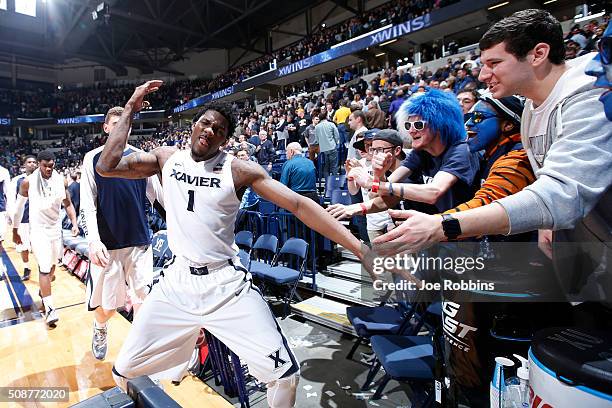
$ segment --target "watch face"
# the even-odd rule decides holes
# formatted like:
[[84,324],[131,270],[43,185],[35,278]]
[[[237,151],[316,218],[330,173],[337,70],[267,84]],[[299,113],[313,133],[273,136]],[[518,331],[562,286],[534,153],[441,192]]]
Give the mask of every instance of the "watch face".
[[450,239],[455,239],[461,234],[461,230],[460,226],[459,221],[451,216],[452,215],[445,214],[443,217],[442,225],[445,236]]

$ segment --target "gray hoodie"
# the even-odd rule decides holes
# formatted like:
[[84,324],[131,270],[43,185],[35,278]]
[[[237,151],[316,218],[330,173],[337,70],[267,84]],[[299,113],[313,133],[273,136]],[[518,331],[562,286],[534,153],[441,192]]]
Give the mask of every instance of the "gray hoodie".
[[554,237],[553,260],[558,280],[573,301],[609,301],[612,297],[612,276],[610,262],[612,258],[612,205],[612,123],[605,117],[602,105],[598,100],[604,89],[593,88],[593,81],[585,81],[585,77],[577,78],[578,73],[582,74],[584,62],[593,58],[591,54],[578,59],[574,78],[565,78],[570,88],[573,84],[575,89],[566,93],[554,107],[548,119],[545,134],[535,140],[527,131],[531,118],[531,111],[529,101],[524,111],[521,124],[524,144],[538,180],[520,192],[497,201],[507,212],[510,222],[510,233],[515,234],[537,229],[555,229]]
[[[612,123],[605,117],[602,105],[598,100],[604,89],[593,88],[594,77],[588,83],[571,90],[557,103],[548,119],[548,124],[545,137],[535,142],[527,132],[531,118],[530,100],[527,102],[522,119],[521,131],[523,142],[538,180],[520,192],[497,201],[507,212],[510,222],[510,235],[538,229],[550,229],[557,230],[573,228],[594,209],[600,200],[610,193],[609,188],[612,183]],[[583,63],[594,55],[589,54],[579,59],[572,69],[584,76]],[[559,80],[572,80],[572,74]],[[607,237],[610,238],[610,222],[607,229]]]

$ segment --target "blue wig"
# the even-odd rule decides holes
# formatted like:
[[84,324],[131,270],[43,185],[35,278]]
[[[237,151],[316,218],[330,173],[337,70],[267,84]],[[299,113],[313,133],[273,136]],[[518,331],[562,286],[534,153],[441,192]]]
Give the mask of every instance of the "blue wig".
[[417,115],[428,124],[429,128],[434,135],[439,134],[442,142],[446,146],[466,139],[466,133],[464,125],[464,117],[460,106],[454,94],[433,89],[421,94],[416,94],[406,100],[399,109],[396,115],[396,119],[398,130],[404,138],[410,138],[409,134],[405,127],[405,122],[407,122],[409,117]]

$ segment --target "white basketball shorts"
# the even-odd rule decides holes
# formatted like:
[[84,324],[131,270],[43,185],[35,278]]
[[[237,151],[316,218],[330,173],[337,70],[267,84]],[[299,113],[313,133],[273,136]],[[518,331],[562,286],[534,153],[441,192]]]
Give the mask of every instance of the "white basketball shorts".
[[18,228],[18,233],[21,239],[22,243],[15,245],[16,252],[25,252],[31,250],[30,235],[30,227],[28,223],[21,223]]
[[129,294],[132,304],[141,304],[151,288],[153,279],[153,258],[151,245],[144,246],[130,247],[114,250],[109,250],[109,261],[105,269],[91,263],[87,281],[87,306],[90,311],[100,306],[106,310],[114,310],[125,305],[126,301],[126,295]]
[[191,274],[188,260],[176,257],[164,266],[163,275],[145,300],[119,353],[113,371],[115,376],[129,379],[144,375],[157,379],[180,381],[186,373],[201,328],[205,328],[238,355],[248,366],[250,373],[261,382],[268,383],[299,371],[299,365],[283,333],[267,303],[252,282],[251,275],[241,266],[238,258],[233,258],[231,266],[227,260],[209,267],[209,274],[202,276]]
[[[30,231],[30,239],[33,253],[39,266],[39,272],[45,274],[50,273],[53,266],[57,263],[61,256],[62,250],[61,228],[57,227],[48,228],[35,226],[31,226]],[[20,236],[23,242],[23,237],[19,231]]]
[[0,242],[2,242],[7,231],[7,226],[6,211],[2,211],[4,212],[0,212]]

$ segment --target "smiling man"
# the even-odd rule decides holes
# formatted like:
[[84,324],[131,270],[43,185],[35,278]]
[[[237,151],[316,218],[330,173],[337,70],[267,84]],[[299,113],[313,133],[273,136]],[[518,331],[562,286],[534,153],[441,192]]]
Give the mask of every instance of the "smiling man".
[[[518,193],[482,207],[453,215],[452,230],[459,230],[460,238],[490,234],[515,234],[538,229],[565,230],[563,240],[570,240],[580,230],[597,241],[611,241],[610,196],[612,149],[612,133],[599,100],[604,91],[594,86],[594,78],[585,74],[585,67],[593,58],[594,54],[588,54],[566,63],[564,59],[564,48],[561,24],[545,10],[530,9],[517,12],[493,25],[480,41],[482,68],[479,79],[486,83],[495,98],[519,94],[527,97],[521,128],[522,140],[537,178],[535,182]],[[442,217],[410,212],[395,212],[393,216],[408,218],[401,226],[380,238],[377,242],[401,242],[413,248],[427,246],[447,239],[451,224],[443,222]],[[541,241],[543,245],[550,241],[550,234],[542,234]]]
[[412,150],[398,168],[386,180],[384,174],[396,160],[390,152],[377,153],[372,160],[372,169],[376,176],[355,177],[355,181],[359,186],[370,190],[381,196],[365,204],[364,213],[372,213],[395,207],[401,199],[433,205],[438,212],[444,212],[473,197],[475,189],[473,184],[479,168],[477,154],[469,151],[466,143],[462,110],[453,95],[436,90],[431,90],[419,95],[412,96],[402,104],[396,118],[400,132],[412,139]]
[[167,221],[168,243],[174,256],[164,269],[162,277],[145,300],[116,360],[113,372],[116,383],[125,388],[128,379],[144,375],[157,379],[181,380],[186,371],[201,327],[205,327],[247,363],[250,373],[260,381],[267,384],[269,407],[293,407],[299,374],[299,365],[283,333],[258,289],[253,285],[250,273],[241,266],[234,240],[234,226],[242,195],[249,186],[260,196],[293,213],[308,226],[350,250],[362,260],[364,256],[360,242],[315,202],[294,192],[271,178],[261,166],[254,162],[237,159],[219,150],[234,131],[235,121],[230,112],[219,106],[207,108],[194,117],[190,150],[161,147],[149,152],[123,153],[134,113],[140,110],[146,95],[159,89],[163,81],[150,81],[137,88],[125,107],[120,120],[112,131],[95,169],[104,177],[142,178],[161,173]]

